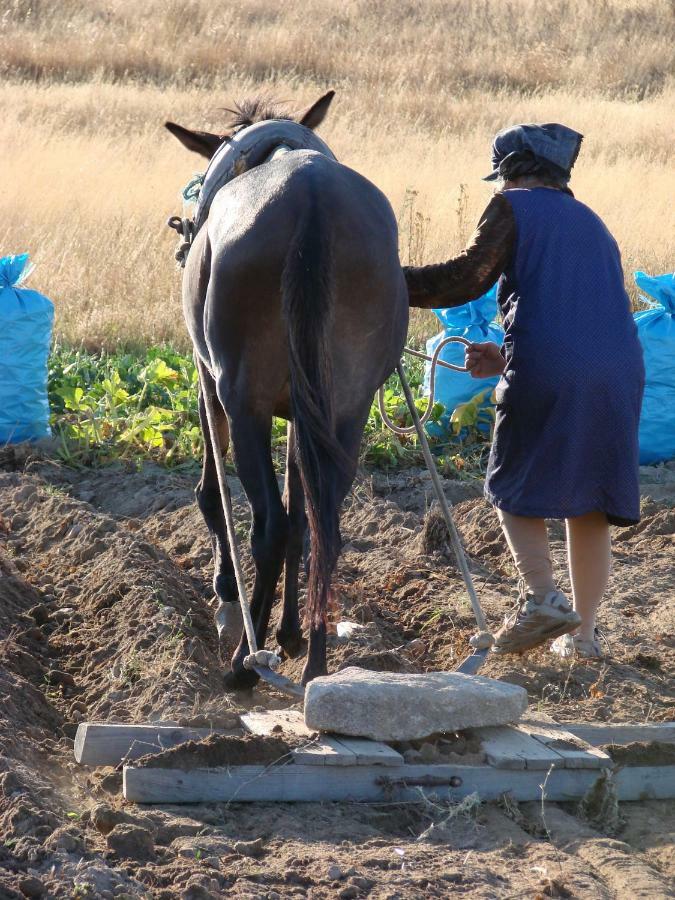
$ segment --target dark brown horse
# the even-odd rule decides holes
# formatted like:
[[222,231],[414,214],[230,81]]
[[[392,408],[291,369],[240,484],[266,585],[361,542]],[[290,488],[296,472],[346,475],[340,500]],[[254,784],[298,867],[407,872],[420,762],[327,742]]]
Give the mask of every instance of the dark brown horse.
[[[215,194],[204,226],[198,231],[188,255],[183,282],[184,313],[202,373],[201,391],[213,397],[222,451],[232,442],[236,469],[252,509],[251,545],[256,574],[251,609],[259,647],[264,645],[278,579],[285,561],[283,608],[276,637],[289,656],[297,655],[303,642],[297,602],[298,578],[307,519],[310,539],[307,603],[309,647],[302,683],[326,672],[326,610],[332,574],[340,551],[339,514],[356,471],[360,443],[374,393],[394,368],[402,351],[408,320],[408,299],[398,257],[396,221],[388,201],[373,184],[326,153],[301,148],[322,143],[310,133],[323,120],[334,93],[330,92],[294,121],[258,102],[241,105],[235,131],[223,136],[191,131],[167,122],[167,128],[186,146],[210,159],[226,141],[248,147],[238,158],[228,181]],[[203,474],[196,493],[214,545],[214,589],[226,611],[238,601],[204,406],[200,398],[200,412],[205,443]],[[271,429],[273,415],[289,420],[286,480],[282,502],[271,458]],[[259,677],[242,666],[249,648],[243,634],[225,679],[228,689],[252,686]]]

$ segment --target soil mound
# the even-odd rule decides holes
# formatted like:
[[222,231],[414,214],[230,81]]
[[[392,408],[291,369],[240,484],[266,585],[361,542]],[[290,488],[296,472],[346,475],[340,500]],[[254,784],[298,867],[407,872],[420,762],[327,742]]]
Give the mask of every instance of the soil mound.
[[643,502],[641,510],[641,521],[637,524],[624,529],[617,530],[614,540],[624,543],[629,543],[637,550],[650,551],[675,547],[675,508],[662,507],[653,501],[648,500]]
[[288,761],[292,749],[302,744],[297,738],[280,736],[263,736],[247,734],[236,736],[213,735],[202,741],[191,741],[157,754],[150,754],[137,761],[136,765],[151,768],[174,768],[186,770],[203,767],[216,767],[232,765],[268,765]]
[[617,765],[626,766],[675,766],[675,745],[671,743],[656,741],[650,742],[635,742],[625,745],[608,745],[603,748],[611,757]]
[[509,576],[515,574],[510,554],[504,540],[498,518],[494,508],[483,499],[479,498],[458,504],[455,510],[457,524],[461,534],[466,552],[471,556],[479,559],[500,575]]

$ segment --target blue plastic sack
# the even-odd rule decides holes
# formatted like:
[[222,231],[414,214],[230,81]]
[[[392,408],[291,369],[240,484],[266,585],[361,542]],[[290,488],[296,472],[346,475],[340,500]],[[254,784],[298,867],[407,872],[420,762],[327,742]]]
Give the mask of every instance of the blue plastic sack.
[[50,436],[48,399],[47,394],[47,360],[50,346],[54,311],[52,302],[37,292],[17,287],[33,269],[28,263],[28,254],[0,258],[0,444],[16,443]]
[[671,273],[651,277],[640,271],[633,273],[638,287],[652,298],[641,296],[652,308],[638,313],[634,316],[643,350],[646,375],[646,380],[639,431],[640,464],[650,464],[675,458],[675,274]]
[[[445,338],[451,336],[461,336],[472,342],[491,341],[501,346],[505,332],[494,320],[497,313],[497,284],[480,298],[458,307],[432,310],[444,326],[444,330],[427,341],[426,352],[431,356],[439,343]],[[429,432],[447,434],[450,429],[450,417],[457,406],[470,400],[483,391],[489,398],[500,377],[476,379],[467,374],[436,366],[435,399],[444,406],[445,410],[437,426],[430,425]],[[450,343],[441,350],[439,359],[458,365],[464,365],[464,346],[459,343]],[[429,394],[430,362],[425,367],[424,393]]]

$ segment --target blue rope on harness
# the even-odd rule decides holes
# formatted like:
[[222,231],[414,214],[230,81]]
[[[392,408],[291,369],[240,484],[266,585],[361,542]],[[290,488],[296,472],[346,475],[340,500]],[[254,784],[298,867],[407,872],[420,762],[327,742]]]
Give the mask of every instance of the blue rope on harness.
[[196,173],[182,191],[182,197],[187,202],[197,202],[205,177],[205,173]]

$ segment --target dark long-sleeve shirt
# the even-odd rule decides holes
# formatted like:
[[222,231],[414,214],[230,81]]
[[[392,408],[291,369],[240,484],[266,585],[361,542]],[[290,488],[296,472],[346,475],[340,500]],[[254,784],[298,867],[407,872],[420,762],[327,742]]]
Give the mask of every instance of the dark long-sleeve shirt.
[[457,256],[443,263],[418,267],[403,267],[408,289],[410,306],[421,308],[438,308],[459,306],[484,294],[494,283],[510,262],[514,251],[516,239],[516,225],[511,205],[502,194],[496,193],[481,216],[478,225],[465,250]]

